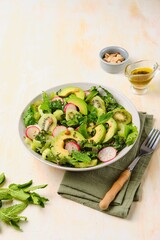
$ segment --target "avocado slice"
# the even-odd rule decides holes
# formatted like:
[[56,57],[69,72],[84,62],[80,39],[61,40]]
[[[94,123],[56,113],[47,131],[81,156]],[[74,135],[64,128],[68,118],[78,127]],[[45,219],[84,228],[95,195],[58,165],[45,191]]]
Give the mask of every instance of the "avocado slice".
[[88,163],[83,162],[79,162],[75,163],[74,167],[79,168],[83,168],[95,166],[97,165],[98,161],[97,159],[92,159],[94,160],[90,160],[92,161]]
[[101,124],[96,127],[95,128],[96,134],[92,137],[87,140],[92,141],[96,142],[94,143],[98,143],[102,141],[103,141],[104,138],[106,133],[106,129],[103,124]]
[[108,130],[104,138],[103,143],[107,142],[113,137],[117,130],[117,122],[112,118],[111,118],[106,122],[109,126]]
[[76,142],[80,142],[86,139],[78,132],[74,130],[70,130],[69,132],[65,130],[65,131],[62,132],[57,136],[53,139],[52,144],[52,148],[51,148],[53,155],[57,156],[60,159],[67,158],[69,157],[69,153],[68,150],[64,149],[64,143],[65,145],[64,141],[68,139],[71,140],[75,140]]
[[69,86],[71,87],[67,87],[63,89],[58,92],[58,96],[65,97],[69,96],[70,94],[74,94],[78,97],[82,99],[86,98],[85,97],[85,94],[83,90],[81,88],[77,87]]
[[76,95],[71,95],[71,96],[67,98],[67,102],[70,103],[71,103],[77,106],[79,110],[83,115],[87,115],[88,113],[87,105],[85,101],[84,100],[80,98],[75,96]]

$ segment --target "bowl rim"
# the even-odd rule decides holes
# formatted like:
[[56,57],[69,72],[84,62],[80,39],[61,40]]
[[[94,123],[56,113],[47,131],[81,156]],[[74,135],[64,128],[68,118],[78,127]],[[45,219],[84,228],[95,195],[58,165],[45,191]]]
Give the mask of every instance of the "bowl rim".
[[[26,110],[30,105],[32,103],[36,100],[40,98],[42,94],[42,91],[41,93],[35,96],[23,109],[23,110],[20,115],[19,120],[18,126],[19,138],[21,142],[28,154],[41,162],[48,165],[61,170],[65,170],[75,172],[80,172],[95,170],[100,168],[105,167],[113,163],[118,161],[128,153],[138,140],[138,136],[135,142],[131,145],[124,148],[115,158],[115,159],[109,162],[105,162],[95,166],[86,168],[75,168],[63,166],[54,163],[46,160],[42,158],[42,156],[35,152],[24,142],[25,128],[23,121],[23,115]],[[128,104],[131,109],[134,113],[135,114],[134,116],[136,120],[136,125],[134,121],[134,123],[137,127],[139,134],[140,128],[140,118],[137,110],[133,103],[124,95],[120,92],[115,89],[111,88],[104,84],[100,84],[85,82],[77,82],[73,83],[68,83],[55,86],[46,90],[44,90],[45,92],[50,93],[54,91],[57,91],[62,88],[70,86],[75,86],[80,87],[86,89],[93,86],[99,86],[103,87],[109,91],[119,101],[120,98],[127,105]],[[126,105],[125,107],[127,109]]]
[[[118,46],[109,46],[107,47],[106,47],[100,50],[99,55],[101,61],[107,65],[112,66],[119,66],[124,64],[128,61],[129,57],[129,54],[127,50],[122,47]],[[116,48],[118,51],[118,49],[125,53],[127,56],[126,58],[125,56],[125,60],[119,63],[112,63],[106,62],[104,59],[103,61],[102,54],[103,56],[106,52],[107,54],[107,50],[111,50],[116,51]]]

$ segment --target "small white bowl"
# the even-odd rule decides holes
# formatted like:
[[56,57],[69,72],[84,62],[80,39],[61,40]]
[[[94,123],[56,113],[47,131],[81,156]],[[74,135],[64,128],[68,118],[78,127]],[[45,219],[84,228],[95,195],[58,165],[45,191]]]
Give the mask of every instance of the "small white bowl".
[[[116,46],[110,46],[105,48],[104,48],[100,51],[99,55],[100,59],[100,64],[103,70],[109,73],[116,74],[114,73],[118,73],[124,70],[126,65],[127,65],[129,59],[129,55],[127,51],[124,48]],[[110,63],[106,61],[103,59],[106,53],[110,54],[113,53],[117,53],[117,52],[121,54],[121,55],[124,59],[125,60],[119,63]]]

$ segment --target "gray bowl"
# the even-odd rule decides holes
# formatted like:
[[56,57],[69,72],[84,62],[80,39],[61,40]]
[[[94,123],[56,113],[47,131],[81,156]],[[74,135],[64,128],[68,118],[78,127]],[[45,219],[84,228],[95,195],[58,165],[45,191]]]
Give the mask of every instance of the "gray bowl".
[[[105,48],[104,48],[100,51],[99,55],[100,59],[100,64],[103,70],[109,73],[115,74],[116,73],[120,72],[124,70],[126,65],[127,65],[129,59],[129,55],[127,51],[124,48],[116,46],[110,46]],[[121,54],[121,55],[125,60],[119,63],[109,63],[104,60],[103,60],[105,53],[109,53],[109,54],[118,52]]]

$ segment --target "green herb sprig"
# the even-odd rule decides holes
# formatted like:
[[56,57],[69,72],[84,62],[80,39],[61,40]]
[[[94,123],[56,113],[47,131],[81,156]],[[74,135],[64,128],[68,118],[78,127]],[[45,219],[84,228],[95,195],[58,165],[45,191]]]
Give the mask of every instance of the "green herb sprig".
[[[36,186],[32,186],[33,182],[31,180],[23,184],[17,184],[13,183],[11,184],[6,188],[2,187],[1,185],[5,182],[6,178],[4,173],[1,173],[0,176],[0,221],[4,222],[9,225],[13,227],[17,230],[22,230],[20,227],[19,223],[22,221],[27,221],[27,217],[18,215],[30,204],[32,204],[37,205],[43,208],[45,207],[45,203],[50,200],[46,198],[41,196],[37,193],[34,191],[36,190],[44,188],[48,185],[46,184]],[[8,207],[3,207],[3,203],[6,201],[11,201],[12,205]],[[20,204],[13,204],[14,200],[17,200],[21,202]]]

